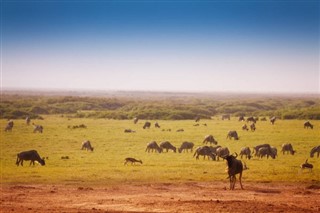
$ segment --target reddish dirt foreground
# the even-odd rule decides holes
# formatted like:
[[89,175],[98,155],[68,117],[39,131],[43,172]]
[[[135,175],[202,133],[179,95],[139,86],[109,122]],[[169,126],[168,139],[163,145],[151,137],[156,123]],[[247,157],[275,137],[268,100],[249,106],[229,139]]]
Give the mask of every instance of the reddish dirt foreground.
[[20,184],[2,185],[1,190],[0,212],[22,212],[26,213],[31,212],[43,212],[76,213],[93,212],[97,213],[104,212],[172,212],[285,212],[320,212],[320,187],[319,183],[310,184],[290,183],[244,183],[245,190],[240,190],[238,184],[235,191],[226,190],[227,182],[189,182],[187,183],[179,183],[133,184],[125,183],[120,185],[103,187],[99,186],[92,187],[69,185],[26,185]]

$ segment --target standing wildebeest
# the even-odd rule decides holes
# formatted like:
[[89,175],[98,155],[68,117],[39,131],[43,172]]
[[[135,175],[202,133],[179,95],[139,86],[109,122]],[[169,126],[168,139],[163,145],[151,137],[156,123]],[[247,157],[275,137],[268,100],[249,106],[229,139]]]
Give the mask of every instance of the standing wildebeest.
[[229,114],[225,114],[221,116],[223,117],[220,119],[225,120],[227,120],[225,119],[230,120],[230,115]]
[[218,147],[216,150],[217,159],[219,162],[219,157],[223,158],[228,155],[230,154],[230,152],[228,148],[226,147]]
[[249,130],[247,126],[247,124],[245,124],[242,126],[242,130],[246,130],[247,132]]
[[40,132],[38,133],[43,133],[43,126],[41,125],[37,125],[33,123],[32,124],[34,127],[33,133]]
[[148,142],[147,147],[145,151],[151,152],[149,151],[151,150],[153,152],[155,150],[160,153],[162,152],[162,150],[158,145],[156,142],[157,141],[153,141],[149,143]]
[[270,117],[270,121],[273,126],[276,120],[276,117],[275,116],[271,118]]
[[27,116],[26,119],[26,124],[29,125],[30,125],[31,120],[29,116]]
[[250,126],[251,131],[255,131],[256,129],[255,123],[252,123]]
[[11,132],[13,128],[14,124],[15,123],[11,120],[9,120],[5,128],[6,133],[8,131],[10,131]]
[[317,151],[317,157],[319,157],[320,153],[320,144],[319,146],[313,147],[310,152],[310,156],[311,158],[315,156],[314,155]]
[[307,120],[304,124],[304,128],[308,128],[306,129],[310,128],[313,129],[313,125],[308,121]]
[[88,139],[86,142],[85,140],[82,144],[82,146],[81,150],[85,149],[85,150],[89,151],[87,150],[93,151],[94,149],[94,147],[92,147],[91,143]]
[[297,151],[293,150],[292,144],[290,143],[284,143],[286,144],[282,144],[282,150],[281,150],[283,153],[284,155],[286,151],[287,152],[291,154],[291,155],[295,155],[293,154]]
[[236,174],[239,174],[239,180],[241,188],[242,189],[243,189],[242,182],[241,178],[242,180],[243,165],[241,161],[236,159],[237,155],[235,152],[236,156],[230,155],[225,156],[224,158],[227,162],[228,168],[228,173],[230,181],[230,190],[234,190],[236,181]]
[[160,128],[160,124],[159,126],[158,122],[155,123],[155,128]]
[[43,157],[42,159],[36,150],[29,150],[31,151],[26,151],[18,153],[17,156],[16,164],[18,167],[20,163],[22,167],[23,165],[23,161],[26,160],[26,161],[30,160],[30,166],[31,164],[35,165],[34,162],[35,161],[39,162],[42,166],[45,165],[45,161]]
[[257,155],[258,157],[263,158],[265,156],[267,156],[267,160],[268,159],[270,155],[274,160],[276,156],[276,154],[273,148],[269,147],[262,147],[260,148],[259,149]]
[[230,139],[234,138],[235,140],[239,140],[239,138],[237,132],[233,130],[232,130],[228,132],[227,139],[229,138]]
[[137,123],[139,119],[136,117],[133,119],[134,124],[136,124]]
[[203,143],[207,144],[208,143],[217,145],[216,144],[218,143],[214,138],[212,135],[209,135],[205,136],[205,138],[203,142]]
[[244,116],[240,116],[238,120],[241,121],[245,121],[245,120]]
[[169,149],[172,150],[174,151],[172,152],[176,152],[176,147],[172,145],[169,141],[165,141],[160,143],[160,147],[162,150],[166,150],[167,153]]
[[151,127],[151,123],[149,122],[145,122],[144,127],[143,125],[143,129],[150,128]]
[[249,159],[253,156],[251,156],[251,151],[249,147],[245,147],[241,148],[240,154],[239,154],[242,160],[243,155],[245,155],[247,159]]
[[138,160],[134,158],[128,157],[129,158],[125,158],[125,160],[124,165],[125,165],[130,162],[132,164],[130,165],[137,163],[143,164],[144,163],[140,160]]
[[251,116],[252,117],[248,117],[247,120],[247,122],[251,122],[256,123],[256,119],[255,118]]
[[180,147],[179,149],[178,147],[178,152],[181,153],[184,149],[185,151],[186,149],[187,153],[190,148],[191,152],[193,152],[194,143],[190,142],[183,142]]
[[209,156],[213,161],[214,159],[215,161],[216,157],[212,152],[210,148],[211,147],[205,146],[201,146],[203,147],[198,147],[195,152],[193,156],[194,158],[196,155],[196,159],[199,159],[199,155],[200,155],[204,156],[204,160],[206,155],[207,156],[209,160]]
[[260,144],[262,145],[258,145],[254,147],[253,148],[253,154],[256,156],[258,156],[258,150],[263,147],[266,147],[271,149],[271,148],[270,144]]

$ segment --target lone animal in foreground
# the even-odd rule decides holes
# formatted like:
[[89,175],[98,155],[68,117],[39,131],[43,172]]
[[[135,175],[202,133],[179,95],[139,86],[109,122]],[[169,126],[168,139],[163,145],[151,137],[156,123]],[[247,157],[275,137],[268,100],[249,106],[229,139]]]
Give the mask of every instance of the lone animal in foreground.
[[37,125],[33,123],[32,126],[33,124],[34,128],[33,133],[40,132],[38,133],[43,133],[43,126],[41,125]]
[[17,156],[16,165],[19,166],[19,163],[22,167],[23,165],[23,160],[27,161],[31,160],[30,165],[32,164],[35,165],[34,162],[35,161],[39,162],[42,166],[45,165],[45,161],[43,157],[42,159],[36,150],[29,150],[31,151],[26,151],[18,153]]
[[201,146],[203,147],[198,147],[195,152],[193,156],[194,157],[196,157],[196,159],[200,159],[199,158],[200,155],[204,156],[204,160],[206,156],[207,156],[209,160],[209,156],[213,161],[214,159],[215,161],[216,157],[212,152],[210,148],[211,147],[205,146]]
[[309,163],[308,164],[308,159],[306,159],[305,163],[301,164],[300,166],[301,170],[305,169],[309,169],[311,171],[313,169],[313,165]]
[[230,155],[225,156],[224,158],[227,162],[228,168],[228,173],[230,181],[230,190],[234,190],[236,181],[236,174],[239,174],[239,180],[241,188],[242,189],[243,189],[242,180],[243,165],[241,161],[236,159],[237,155],[235,152],[236,156]]
[[161,154],[162,150],[156,142],[157,141],[153,141],[149,143],[148,142],[147,147],[145,151],[147,152],[148,150],[148,152],[152,151],[152,153],[155,149],[159,154],[160,152]]
[[88,151],[90,150],[91,151],[95,150],[94,149],[94,147],[92,147],[91,143],[88,139],[86,142],[85,140],[82,144],[82,146],[81,150],[85,150],[84,149]]
[[317,157],[319,157],[320,153],[320,144],[319,146],[313,147],[310,152],[310,156],[311,158],[314,157],[314,154],[317,153]]
[[176,147],[172,145],[169,141],[165,141],[160,143],[160,147],[162,150],[166,150],[167,153],[169,149],[172,150],[174,151],[172,152],[176,152]]
[[242,149],[241,147],[240,154],[239,154],[242,160],[242,158],[244,154],[247,159],[251,159],[252,155],[251,157],[251,151],[249,147],[243,147]]
[[273,126],[276,120],[276,117],[272,117],[270,120],[270,121]]
[[145,122],[144,127],[143,125],[143,129],[150,128],[151,127],[151,123],[149,122]]
[[282,144],[282,148],[281,152],[283,152],[283,154],[287,153],[291,153],[289,154],[294,155],[296,151],[292,149],[294,148],[293,147],[291,143],[284,143],[286,144]]
[[9,120],[4,130],[7,132],[8,131],[10,131],[11,132],[13,128],[14,124],[15,123],[11,120]]
[[234,131],[229,131],[227,135],[227,140],[229,138],[230,139],[234,138],[234,140],[239,140],[239,137],[237,132],[233,130]]
[[179,149],[178,147],[178,152],[180,153],[185,150],[188,152],[188,150],[192,150],[190,151],[193,152],[194,143],[190,142],[183,142],[180,147]]
[[127,163],[131,163],[131,165],[137,163],[143,164],[144,163],[140,160],[138,160],[134,158],[128,157],[129,158],[125,158],[124,166],[125,165],[127,165]]
[[308,121],[307,120],[304,124],[304,128],[308,128],[306,129],[310,128],[313,129],[313,125]]
[[203,142],[203,143],[207,144],[208,143],[217,145],[216,144],[218,143],[214,138],[212,135],[209,135],[205,136],[205,138]]

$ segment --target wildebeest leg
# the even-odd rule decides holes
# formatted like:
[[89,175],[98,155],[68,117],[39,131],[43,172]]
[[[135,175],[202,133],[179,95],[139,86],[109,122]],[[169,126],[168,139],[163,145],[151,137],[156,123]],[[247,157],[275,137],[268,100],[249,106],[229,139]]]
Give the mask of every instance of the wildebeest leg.
[[239,176],[239,180],[241,188],[242,189],[244,189],[242,183],[242,172],[240,172]]

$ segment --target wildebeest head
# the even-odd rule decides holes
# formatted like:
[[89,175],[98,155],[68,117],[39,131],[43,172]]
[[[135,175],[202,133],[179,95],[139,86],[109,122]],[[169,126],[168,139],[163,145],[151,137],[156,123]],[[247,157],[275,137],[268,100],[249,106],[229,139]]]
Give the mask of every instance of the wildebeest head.
[[45,164],[45,158],[43,156],[43,158],[39,160],[39,162],[43,167]]

